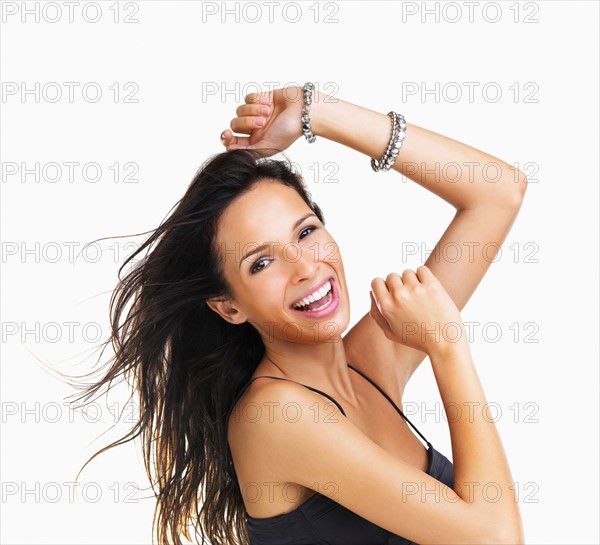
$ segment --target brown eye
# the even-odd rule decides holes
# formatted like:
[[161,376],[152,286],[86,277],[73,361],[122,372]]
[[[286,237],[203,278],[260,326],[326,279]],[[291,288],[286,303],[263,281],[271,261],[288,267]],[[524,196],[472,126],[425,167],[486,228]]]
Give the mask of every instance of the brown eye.
[[250,270],[251,274],[255,274],[253,273],[259,272],[265,268],[263,267],[257,269],[257,265],[264,261],[266,261],[266,258],[260,258],[254,263]]
[[[318,229],[317,228],[313,226],[309,226],[311,227],[308,227],[302,231],[301,231],[300,235],[306,231],[309,230],[311,231],[308,234],[314,230]],[[301,239],[306,237],[304,237],[300,236]],[[308,236],[307,234],[306,236]]]
[[[264,261],[268,261],[268,258],[258,258],[250,268],[250,273],[253,274],[259,272],[265,268],[265,266],[258,268],[257,266]],[[319,227],[313,226],[309,226],[301,231],[299,236],[300,240],[301,240],[307,236],[313,231]],[[306,235],[302,236],[307,230],[308,232]]]

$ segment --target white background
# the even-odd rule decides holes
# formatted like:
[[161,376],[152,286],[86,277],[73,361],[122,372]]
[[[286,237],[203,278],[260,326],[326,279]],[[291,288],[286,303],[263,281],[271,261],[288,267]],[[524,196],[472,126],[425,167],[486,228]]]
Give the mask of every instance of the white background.
[[[104,241],[98,261],[94,251],[74,262],[68,251],[100,237],[137,233],[156,227],[184,192],[201,162],[222,149],[219,139],[246,93],[262,88],[313,82],[336,97],[382,112],[401,111],[408,121],[465,142],[522,168],[530,178],[525,202],[498,258],[461,314],[465,322],[477,322],[471,349],[487,396],[503,411],[497,423],[519,491],[527,544],[598,543],[598,2],[478,2],[470,10],[465,3],[427,2],[428,16],[421,2],[278,2],[269,23],[268,5],[228,2],[224,23],[221,2],[199,2],[108,2],[75,5],[71,22],[66,4],[4,2],[1,44],[2,110],[2,536],[2,543],[150,543],[153,505],[140,454],[131,443],[98,456],[81,474],[78,497],[69,498],[69,484],[90,455],[128,431],[127,421],[117,424],[101,398],[101,420],[70,413],[64,397],[75,392],[45,369],[44,363],[69,374],[89,372],[98,355],[91,350],[108,335],[108,298],[116,282],[117,266],[141,237]],[[286,153],[301,166],[311,192],[341,248],[352,301],[351,326],[369,309],[370,280],[422,264],[454,215],[452,206],[395,172],[373,174],[367,157],[319,137],[312,146],[300,139]],[[448,427],[435,406],[441,400],[427,359],[408,386],[404,402],[417,426],[442,453],[451,454]],[[21,180],[21,163],[31,169],[35,163],[64,165],[62,178],[53,183],[33,173]],[[81,165],[98,162],[103,174],[96,183],[84,180]],[[121,385],[108,399],[122,408],[128,396]],[[123,183],[129,161],[137,166],[136,183]],[[406,256],[406,243],[423,244],[426,253]],[[324,183],[327,162],[336,164],[335,183]],[[79,163],[70,181],[65,162]],[[40,96],[20,93],[40,84]],[[75,82],[72,103],[65,82]],[[63,89],[63,98],[53,103],[57,86]],[[22,7],[35,10],[22,21]],[[119,184],[110,167],[118,162]],[[121,92],[116,102],[112,87],[116,82]],[[91,103],[98,86],[103,97]],[[439,85],[439,93],[420,94]]]

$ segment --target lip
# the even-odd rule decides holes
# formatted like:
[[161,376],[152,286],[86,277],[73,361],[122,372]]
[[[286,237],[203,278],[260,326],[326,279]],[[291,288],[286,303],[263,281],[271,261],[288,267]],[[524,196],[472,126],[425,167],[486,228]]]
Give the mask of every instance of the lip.
[[328,306],[322,310],[310,312],[305,312],[297,310],[292,307],[290,307],[292,311],[303,316],[317,319],[326,316],[335,312],[339,305],[339,295],[336,284],[332,277],[328,279],[331,283],[331,295],[332,299]]
[[296,302],[300,301],[309,295],[310,295],[316,291],[321,289],[328,281],[332,281],[333,279],[334,278],[330,277],[324,280],[323,280],[321,284],[314,287],[308,290],[302,295],[295,300],[294,301],[290,306],[290,308],[293,308],[293,306]]

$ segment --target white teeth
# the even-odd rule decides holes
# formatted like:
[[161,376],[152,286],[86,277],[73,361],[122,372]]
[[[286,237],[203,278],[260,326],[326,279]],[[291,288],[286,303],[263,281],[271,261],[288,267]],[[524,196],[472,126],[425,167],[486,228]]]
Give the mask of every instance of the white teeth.
[[295,309],[296,308],[300,308],[307,305],[312,302],[319,300],[325,296],[331,289],[331,284],[328,280],[325,285],[321,289],[316,291],[293,305]]

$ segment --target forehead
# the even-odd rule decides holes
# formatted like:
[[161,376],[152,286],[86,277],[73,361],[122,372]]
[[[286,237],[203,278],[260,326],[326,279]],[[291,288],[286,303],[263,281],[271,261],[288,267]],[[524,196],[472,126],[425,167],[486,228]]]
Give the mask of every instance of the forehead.
[[225,245],[229,249],[241,248],[288,239],[291,235],[291,229],[294,223],[303,216],[313,212],[310,208],[294,189],[277,181],[266,179],[258,182],[248,191],[233,201],[227,208],[221,217],[216,238],[221,251]]
[[297,192],[292,188],[276,181],[264,180],[255,184],[253,188],[236,199],[229,205],[223,214],[219,223],[219,240],[234,240],[242,243],[251,241],[260,243],[265,241],[271,236],[281,236],[285,235],[294,221],[299,218],[299,214],[311,212],[311,210]]

